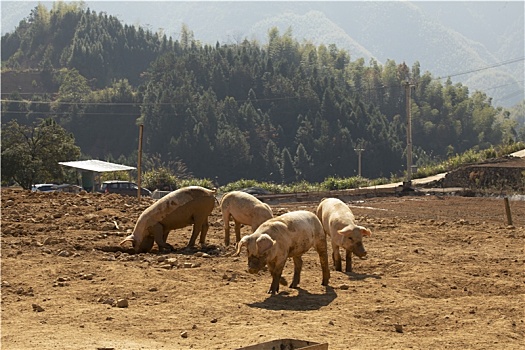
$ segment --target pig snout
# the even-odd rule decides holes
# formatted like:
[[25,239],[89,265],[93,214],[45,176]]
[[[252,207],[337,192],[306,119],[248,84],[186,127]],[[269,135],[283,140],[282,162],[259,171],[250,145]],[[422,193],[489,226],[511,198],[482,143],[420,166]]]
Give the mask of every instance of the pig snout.
[[354,245],[352,250],[355,255],[364,260],[367,254],[367,253],[362,242],[358,242],[355,244]]
[[252,274],[258,273],[258,272],[264,268],[266,264],[266,260],[259,257],[258,257],[253,256],[248,258],[248,272]]

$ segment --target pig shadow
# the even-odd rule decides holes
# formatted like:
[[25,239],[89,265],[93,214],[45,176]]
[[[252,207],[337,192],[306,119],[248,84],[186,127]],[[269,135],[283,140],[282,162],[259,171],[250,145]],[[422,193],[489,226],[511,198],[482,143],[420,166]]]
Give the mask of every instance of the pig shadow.
[[[225,249],[223,249],[219,246],[215,245],[207,245],[198,247],[197,246],[191,247],[184,246],[180,247],[175,247],[171,246],[171,248],[159,251],[157,246],[155,246],[148,252],[142,254],[165,255],[173,254],[186,255],[193,255],[198,252],[206,253],[210,255],[217,256],[225,254]],[[117,253],[115,252],[126,253],[130,255],[140,254],[135,252],[134,248],[127,246],[95,246],[94,249],[100,250],[106,252]]]
[[[192,255],[198,252],[206,253],[212,255],[219,255],[224,254],[224,250],[220,246],[214,245],[205,245],[201,246],[195,246],[191,247],[185,246],[180,247],[176,246],[172,246],[172,249],[169,251],[156,252],[159,254],[173,254],[188,255]],[[154,252],[153,248],[151,252]]]
[[383,278],[379,275],[373,274],[363,274],[352,272],[344,272],[344,274],[348,276],[349,280],[355,281],[359,281],[364,280],[370,278],[376,279],[380,279]]
[[255,308],[260,308],[270,310],[308,311],[318,310],[323,307],[329,305],[337,296],[337,295],[333,287],[327,285],[325,294],[312,294],[301,288],[297,288],[298,292],[298,295],[290,296],[290,292],[286,291],[282,291],[275,295],[269,295],[268,298],[261,302],[250,303],[246,305]]

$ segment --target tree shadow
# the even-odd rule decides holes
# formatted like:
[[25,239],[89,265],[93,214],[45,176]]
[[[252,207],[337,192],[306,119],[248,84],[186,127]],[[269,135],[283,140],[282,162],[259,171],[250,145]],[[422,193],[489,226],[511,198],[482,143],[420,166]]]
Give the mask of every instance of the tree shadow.
[[283,291],[275,295],[269,295],[268,298],[261,302],[250,303],[246,306],[257,308],[260,308],[270,310],[278,310],[309,311],[318,310],[322,307],[329,305],[337,296],[334,288],[330,286],[326,286],[326,294],[312,294],[301,288],[297,288],[299,294],[295,296],[290,296],[290,292],[286,291]]

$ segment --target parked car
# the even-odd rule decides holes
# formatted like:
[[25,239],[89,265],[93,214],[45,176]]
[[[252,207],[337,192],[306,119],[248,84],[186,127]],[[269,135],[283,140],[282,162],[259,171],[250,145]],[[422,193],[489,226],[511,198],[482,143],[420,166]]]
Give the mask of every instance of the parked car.
[[[138,189],[138,185],[136,183],[125,181],[115,180],[107,181],[103,182],[99,191],[99,192],[104,193],[117,193],[123,195],[133,196],[137,196]],[[145,188],[141,188],[141,195],[151,197],[151,191]]]
[[239,190],[255,196],[260,195],[268,195],[272,193],[260,187],[249,187]]
[[56,191],[59,192],[75,193],[75,194],[79,193],[84,189],[80,186],[71,184],[60,184],[62,185],[57,185],[57,187]]
[[33,185],[31,190],[34,192],[55,192],[57,189],[57,185],[55,184],[37,184]]

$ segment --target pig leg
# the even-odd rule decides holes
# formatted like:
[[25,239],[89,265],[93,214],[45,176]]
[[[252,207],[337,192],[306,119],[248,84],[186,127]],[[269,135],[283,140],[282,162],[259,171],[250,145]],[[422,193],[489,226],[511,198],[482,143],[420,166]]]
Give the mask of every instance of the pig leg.
[[300,282],[300,276],[302,268],[303,262],[301,256],[295,256],[297,257],[293,257],[294,267],[294,273],[292,282],[289,287],[292,288],[297,288],[297,287]]
[[163,241],[167,247],[168,246],[171,250],[175,250],[173,246],[171,244],[167,243],[167,240],[170,230],[164,227],[163,234]]
[[[315,247],[316,250],[319,256],[321,266],[322,270],[322,284],[323,286],[327,286],[329,282],[330,274],[329,264],[328,259],[328,255],[326,239],[321,241],[318,241],[318,242]],[[339,257],[339,263],[341,263],[340,256]],[[339,248],[337,248],[337,252],[339,253]]]
[[230,214],[227,210],[223,211],[223,219],[225,235],[224,241],[226,247],[230,245],[230,228],[229,224],[230,218]]
[[158,249],[159,247],[159,252],[166,251],[171,251],[173,247],[170,245],[166,243],[167,236],[167,232],[165,235],[165,230],[163,226],[159,223],[157,223],[150,228],[150,232],[152,233],[155,243],[157,243]]
[[350,250],[346,250],[346,267],[345,272],[352,272],[352,251]]
[[201,225],[200,225],[196,222],[195,224],[194,222],[190,240],[188,244],[188,247],[193,247],[195,244],[195,242],[201,230]]
[[234,219],[235,225],[236,242],[239,242],[241,239],[241,223],[238,221]]
[[206,216],[206,218],[202,226],[201,225],[200,242],[201,246],[204,245],[205,245],[207,233],[209,228],[208,218]]
[[271,274],[272,278],[272,282],[270,288],[267,293],[270,294],[275,294],[279,292],[279,286],[283,269],[284,269],[285,261],[277,264],[268,262],[268,268]]
[[339,248],[336,243],[332,242],[332,256],[334,264],[335,270],[338,271],[342,271],[342,266],[341,257],[340,253]]

